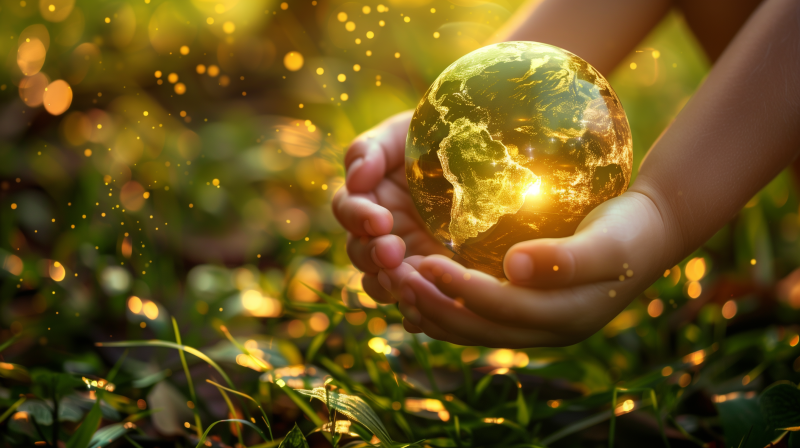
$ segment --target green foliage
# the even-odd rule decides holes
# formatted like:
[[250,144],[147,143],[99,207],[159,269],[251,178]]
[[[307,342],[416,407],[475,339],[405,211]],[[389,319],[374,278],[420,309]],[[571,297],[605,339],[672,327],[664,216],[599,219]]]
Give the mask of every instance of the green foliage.
[[310,448],[302,432],[296,424],[292,429],[284,438],[280,444],[278,448]]

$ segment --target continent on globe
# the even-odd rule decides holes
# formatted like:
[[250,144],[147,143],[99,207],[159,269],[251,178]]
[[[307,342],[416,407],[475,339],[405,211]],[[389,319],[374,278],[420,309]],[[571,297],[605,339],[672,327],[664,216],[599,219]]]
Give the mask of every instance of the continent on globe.
[[446,69],[427,91],[413,115],[406,142],[406,173],[412,198],[425,223],[437,239],[456,253],[463,264],[497,276],[503,276],[502,261],[507,250],[516,243],[530,239],[568,236],[573,233],[584,216],[601,203],[624,192],[630,180],[632,165],[632,144],[629,126],[622,105],[606,80],[587,62],[563,49],[535,42],[507,42],[481,48],[461,58]]

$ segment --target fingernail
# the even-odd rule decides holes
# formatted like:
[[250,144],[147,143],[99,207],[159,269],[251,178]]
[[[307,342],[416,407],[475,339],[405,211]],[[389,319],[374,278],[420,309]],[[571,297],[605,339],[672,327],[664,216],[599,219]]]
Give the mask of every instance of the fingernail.
[[350,165],[348,169],[347,168],[346,183],[350,179],[354,172],[356,172],[360,166],[364,163],[364,157],[360,157],[353,161]]
[[392,288],[391,281],[387,273],[382,269],[378,273],[377,277],[379,284],[386,290],[390,292]]
[[370,223],[369,220],[365,220],[364,223],[364,227],[367,233],[372,236],[377,236]]
[[530,280],[533,276],[533,270],[534,268],[532,260],[529,256],[523,253],[513,253],[506,262],[506,273],[511,281],[525,281]]
[[374,263],[380,267],[380,268],[384,268],[387,267],[383,265],[379,259],[378,255],[377,257],[376,247],[373,246],[371,250],[371,257]]
[[421,315],[417,308],[412,306],[410,306],[405,309],[403,314],[404,318],[408,319],[412,324],[419,326],[422,320]]
[[406,304],[414,306],[416,302],[416,295],[412,288],[406,285],[403,289],[401,293],[401,298]]

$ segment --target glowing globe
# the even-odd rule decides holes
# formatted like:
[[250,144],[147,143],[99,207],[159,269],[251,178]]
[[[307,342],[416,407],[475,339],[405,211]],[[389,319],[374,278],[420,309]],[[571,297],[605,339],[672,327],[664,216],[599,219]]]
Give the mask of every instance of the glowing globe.
[[624,192],[630,180],[632,165],[632,143],[629,125],[621,103],[605,78],[582,58],[562,49],[537,42],[507,42],[488,46],[472,52],[453,63],[437,78],[415,110],[406,140],[406,173],[412,198],[424,222],[435,237],[458,255],[457,259],[464,264],[499,277],[503,275],[502,261],[507,250],[516,243],[531,239],[570,236],[586,214],[599,204]]

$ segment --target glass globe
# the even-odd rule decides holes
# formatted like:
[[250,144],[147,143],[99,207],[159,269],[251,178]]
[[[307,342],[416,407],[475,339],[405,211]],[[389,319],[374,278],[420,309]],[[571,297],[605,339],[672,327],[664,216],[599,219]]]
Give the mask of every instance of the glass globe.
[[502,259],[510,246],[525,240],[568,236],[573,233],[584,216],[601,203],[624,192],[630,180],[632,165],[632,143],[629,125],[621,103],[605,78],[583,59],[563,49],[537,42],[508,42],[491,45],[469,53],[451,65],[437,78],[415,110],[406,140],[406,173],[412,198],[424,222],[436,238],[458,255],[457,259],[465,265],[502,278]]

